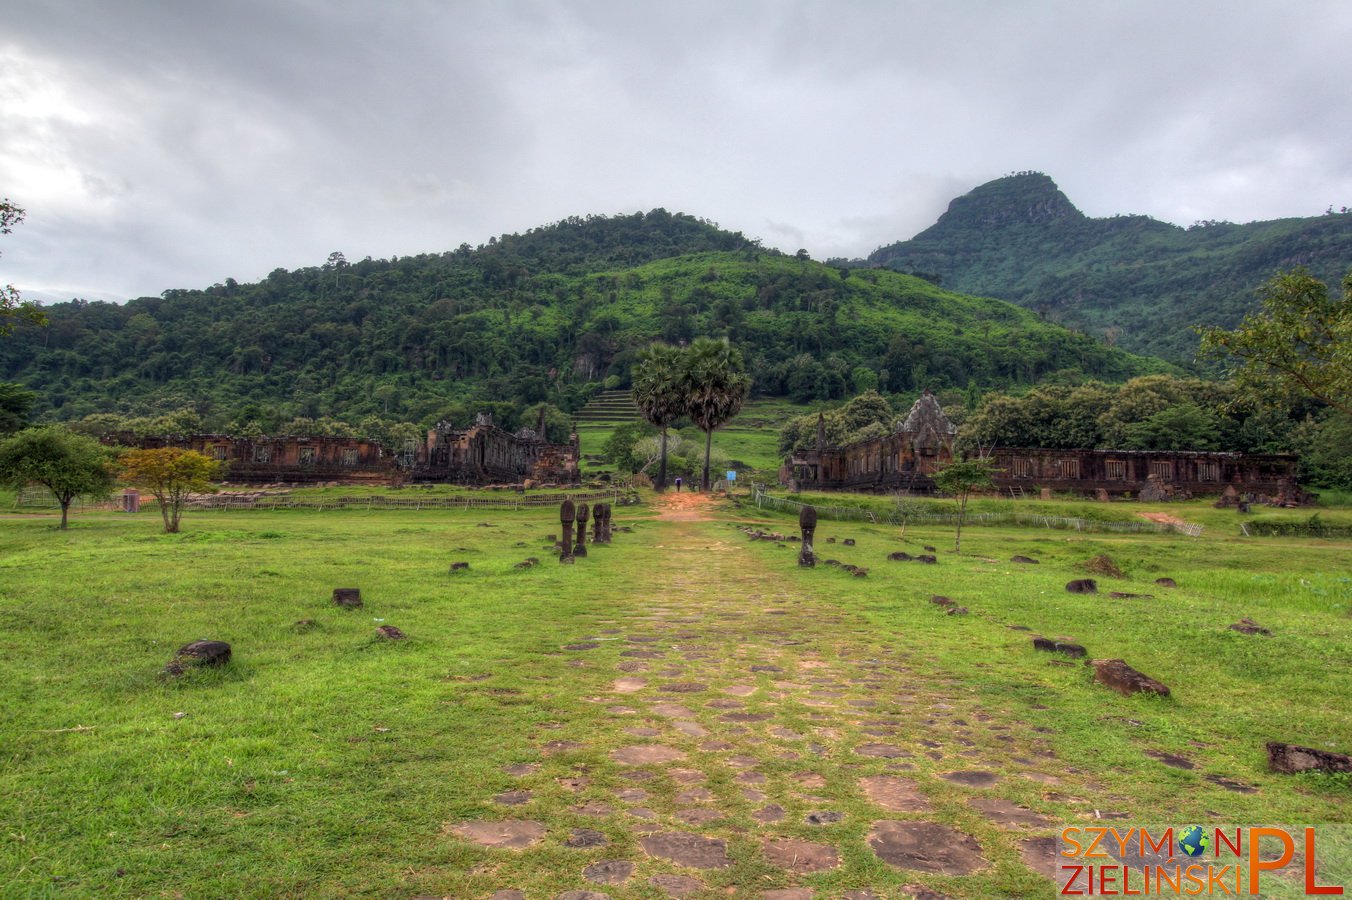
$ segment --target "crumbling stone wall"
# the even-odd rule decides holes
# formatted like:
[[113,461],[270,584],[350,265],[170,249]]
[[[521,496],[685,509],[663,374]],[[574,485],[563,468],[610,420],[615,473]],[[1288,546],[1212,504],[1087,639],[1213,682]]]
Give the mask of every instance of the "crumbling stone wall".
[[[1088,495],[1144,497],[1155,500],[1222,493],[1228,487],[1238,494],[1251,495],[1261,502],[1297,503],[1305,496],[1296,483],[1298,457],[1290,454],[1252,454],[1173,451],[1058,450],[1043,448],[996,448],[990,453],[996,462],[995,482],[998,488],[1074,492]],[[953,460],[957,431],[930,392],[925,392],[891,434],[839,447],[826,447],[823,424],[819,423],[816,448],[795,452],[780,470],[780,480],[799,490],[908,491],[922,494],[934,491],[931,475]]]

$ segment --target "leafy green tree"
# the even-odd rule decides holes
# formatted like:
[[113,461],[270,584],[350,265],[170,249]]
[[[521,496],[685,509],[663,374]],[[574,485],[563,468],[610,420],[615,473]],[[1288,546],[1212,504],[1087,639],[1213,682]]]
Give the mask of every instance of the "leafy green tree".
[[1142,421],[1126,426],[1122,448],[1137,450],[1186,450],[1207,451],[1219,449],[1221,442],[1221,423],[1218,415],[1193,403],[1185,403],[1165,408]]
[[68,508],[76,496],[102,496],[109,491],[113,484],[108,451],[95,440],[72,432],[60,426],[48,426],[21,431],[0,445],[0,481],[13,486],[17,490],[30,483],[42,484],[53,493],[61,507],[61,530],[68,528]]
[[123,454],[120,460],[123,479],[147,488],[157,500],[163,519],[166,533],[178,533],[183,505],[189,495],[214,490],[213,481],[220,477],[223,467],[221,463],[195,451],[178,448],[133,449]]
[[742,355],[725,340],[697,338],[685,353],[683,389],[690,417],[705,435],[705,450],[701,484],[701,490],[708,491],[710,487],[710,457],[712,449],[712,432],[735,417],[741,409],[750,389],[752,379],[745,373]]
[[632,374],[634,401],[644,419],[658,429],[661,439],[661,447],[658,475],[655,486],[658,491],[665,490],[667,475],[667,440],[669,427],[687,413],[689,399],[685,377],[687,365],[686,353],[678,348],[661,344],[654,344],[641,354]]
[[[40,325],[46,321],[44,313],[32,301],[23,301],[19,291],[11,284],[6,284],[0,291],[0,336],[9,333],[17,320],[26,320]],[[14,225],[23,222],[26,210],[11,202],[7,197],[0,201],[0,234],[10,234]]]
[[0,382],[0,435],[10,434],[21,429],[26,425],[36,394],[27,390],[18,384]]
[[1301,480],[1309,484],[1344,490],[1352,490],[1352,416],[1335,411],[1320,421],[1310,421],[1299,426],[1295,436],[1301,459]]
[[610,433],[602,447],[602,455],[621,472],[633,474],[641,468],[643,462],[636,460],[633,451],[635,446],[641,439],[657,435],[656,430],[647,423],[632,422],[619,425]]
[[1232,373],[1240,391],[1271,400],[1293,394],[1312,396],[1347,414],[1352,414],[1352,271],[1342,281],[1342,298],[1330,298],[1328,287],[1301,267],[1274,277],[1260,289],[1261,311],[1246,316],[1238,328],[1229,331],[1218,328],[1200,328],[1202,354],[1214,357],[1233,356],[1237,361]]
[[993,485],[993,475],[994,459],[977,457],[965,460],[956,460],[934,474],[934,482],[940,491],[954,496],[957,503],[958,513],[955,535],[955,552],[960,553],[961,530],[964,523],[966,506],[969,498],[974,492],[991,489]]

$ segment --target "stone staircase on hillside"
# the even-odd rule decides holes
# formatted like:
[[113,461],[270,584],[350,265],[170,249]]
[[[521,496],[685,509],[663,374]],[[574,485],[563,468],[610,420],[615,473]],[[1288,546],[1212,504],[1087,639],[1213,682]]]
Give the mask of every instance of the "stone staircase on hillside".
[[609,428],[618,425],[639,421],[639,415],[633,401],[631,392],[627,390],[611,390],[602,392],[593,397],[573,418],[579,429],[588,426]]

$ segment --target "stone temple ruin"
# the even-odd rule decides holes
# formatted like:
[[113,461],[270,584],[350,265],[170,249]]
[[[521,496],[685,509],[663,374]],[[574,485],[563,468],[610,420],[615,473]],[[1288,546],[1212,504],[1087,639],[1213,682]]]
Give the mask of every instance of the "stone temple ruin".
[[794,485],[796,490],[835,490],[874,491],[908,490],[922,492],[933,492],[932,475],[953,460],[957,429],[943,412],[936,398],[927,390],[916,402],[905,419],[897,422],[893,433],[837,448],[826,446],[824,420],[819,416],[815,449],[794,452],[781,470],[781,481]]
[[[1298,457],[1292,454],[1253,454],[1187,451],[1141,451],[996,447],[989,452],[995,463],[994,482],[1004,492],[1073,492],[1109,500],[1114,497],[1160,500],[1217,494],[1285,505],[1299,505],[1310,498],[1296,483]],[[954,446],[958,431],[927,390],[891,434],[836,447],[826,445],[824,423],[819,417],[816,447],[793,452],[780,471],[780,481],[796,490],[844,490],[870,492],[934,493],[933,474],[955,458]]]
[[357,438],[282,436],[239,437],[216,434],[137,437],[127,433],[104,435],[103,443],[147,449],[171,447],[193,450],[228,464],[227,479],[237,483],[312,483],[327,482],[384,484],[394,482],[450,483],[467,485],[520,484],[528,487],[579,483],[579,441],[575,430],[568,444],[551,443],[543,438],[543,420],[538,429],[523,428],[512,434],[494,425],[490,415],[481,414],[472,426],[460,429],[444,422],[429,430],[425,443],[411,441],[401,448],[388,448],[370,440]]

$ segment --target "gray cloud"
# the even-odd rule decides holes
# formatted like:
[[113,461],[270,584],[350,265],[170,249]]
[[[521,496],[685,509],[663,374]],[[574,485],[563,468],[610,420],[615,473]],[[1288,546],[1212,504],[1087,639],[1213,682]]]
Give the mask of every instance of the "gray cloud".
[[1267,3],[925,2],[698,2],[662,5],[609,2],[394,3],[234,2],[229,4],[15,0],[0,41],[0,193],[29,208],[29,220],[0,243],[0,276],[39,296],[131,296],[320,263],[335,248],[354,258],[437,251],[574,215],[665,207],[709,218],[791,252],[804,245],[816,258],[861,255],[930,225],[953,196],[1014,169],[1045,170],[1091,216],[1137,211],[1186,225],[1199,218],[1250,220],[1312,214],[1352,202],[1349,36],[1352,8],[1333,0],[1291,6]]

